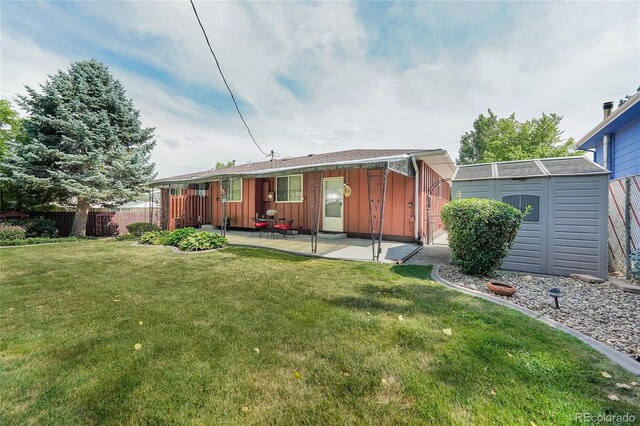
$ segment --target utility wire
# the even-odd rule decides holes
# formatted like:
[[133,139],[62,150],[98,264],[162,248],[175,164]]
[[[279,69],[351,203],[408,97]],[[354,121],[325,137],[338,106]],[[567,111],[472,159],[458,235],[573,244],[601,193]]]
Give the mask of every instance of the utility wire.
[[267,156],[270,155],[263,150],[257,142],[254,137],[239,108],[233,93],[224,75],[216,55],[213,50],[204,27],[201,21],[195,6],[193,0],[189,0],[192,6],[195,15],[205,38],[206,42],[213,57],[215,61],[217,67],[225,85],[228,90],[230,94],[236,109],[247,131],[253,142],[263,155]]

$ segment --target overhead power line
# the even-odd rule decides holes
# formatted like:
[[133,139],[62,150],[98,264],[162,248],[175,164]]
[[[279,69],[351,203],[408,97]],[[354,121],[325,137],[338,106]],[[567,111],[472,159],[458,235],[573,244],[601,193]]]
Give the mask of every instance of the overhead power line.
[[222,78],[225,85],[229,92],[236,109],[247,131],[253,142],[263,155],[267,156],[270,155],[263,150],[257,142],[254,137],[240,110],[233,93],[224,75],[216,55],[213,50],[204,27],[201,21],[194,3],[193,0],[189,0],[192,6],[195,15],[205,38],[207,44],[211,53],[212,54],[219,72]]

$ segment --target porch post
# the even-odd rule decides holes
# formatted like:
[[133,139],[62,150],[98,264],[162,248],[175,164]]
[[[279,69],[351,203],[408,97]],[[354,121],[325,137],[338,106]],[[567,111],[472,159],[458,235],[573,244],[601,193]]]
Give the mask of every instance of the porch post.
[[367,177],[368,199],[369,210],[370,226],[371,240],[372,256],[373,261],[376,259],[375,250],[374,229],[373,222],[372,196],[371,185],[371,169],[367,169]]
[[388,162],[384,171],[382,191],[382,196],[381,207],[379,228],[378,241],[378,247],[375,261],[379,261],[379,257],[382,251],[381,245],[382,241],[383,226],[386,194],[387,180],[389,168]]

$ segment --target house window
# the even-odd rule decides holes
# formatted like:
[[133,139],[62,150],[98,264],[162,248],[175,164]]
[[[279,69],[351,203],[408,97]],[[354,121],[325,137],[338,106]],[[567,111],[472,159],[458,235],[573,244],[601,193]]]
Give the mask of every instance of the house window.
[[229,178],[231,179],[221,180],[221,188],[222,192],[221,196],[223,201],[232,202],[242,202],[242,178]]
[[539,196],[533,195],[528,195],[522,194],[520,195],[510,195],[502,197],[502,202],[510,205],[518,209],[523,212],[530,206],[529,214],[525,215],[523,220],[529,222],[539,222]]
[[172,185],[170,188],[170,194],[174,196],[178,196],[182,195],[183,189],[187,188],[183,185],[179,184],[180,185]]
[[276,202],[303,202],[303,196],[302,183],[303,179],[302,175],[292,175],[288,176],[276,177]]
[[208,184],[198,184],[196,194],[199,196],[206,196],[207,194]]

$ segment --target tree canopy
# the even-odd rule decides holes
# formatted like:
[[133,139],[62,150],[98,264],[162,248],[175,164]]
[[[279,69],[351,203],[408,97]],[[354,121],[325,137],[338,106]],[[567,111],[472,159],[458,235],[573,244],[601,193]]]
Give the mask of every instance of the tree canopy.
[[233,160],[229,160],[231,161],[223,162],[219,162],[221,161],[216,162],[215,166],[214,167],[215,170],[226,169],[224,168],[232,167],[235,165],[235,161]]
[[638,92],[640,92],[640,86],[639,86],[634,94],[630,95],[626,95],[624,98],[619,100],[618,107],[622,106],[625,103],[633,96]]
[[544,114],[539,118],[533,118],[524,122],[517,121],[514,114],[504,118],[499,118],[489,109],[486,116],[481,113],[473,124],[473,130],[467,132],[461,137],[458,164],[465,164],[520,160],[538,158],[560,157],[580,154],[575,151],[573,138],[563,140],[559,124],[563,118],[555,114]]
[[150,162],[150,154],[155,144],[153,137],[154,128],[142,128],[139,110],[135,109],[132,100],[127,97],[123,85],[110,74],[108,67],[94,59],[71,63],[68,71],[60,71],[50,76],[38,91],[26,85],[26,95],[18,97],[18,104],[29,114],[23,125],[29,139],[24,143],[12,143],[5,163],[8,177],[14,184],[38,191],[46,191],[52,198],[61,203],[76,203],[77,207],[72,232],[75,236],[84,234],[88,212],[91,204],[110,206],[133,200],[140,194],[143,185],[154,177],[154,164]]

